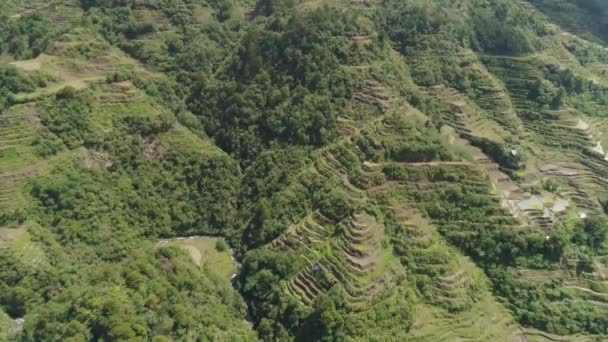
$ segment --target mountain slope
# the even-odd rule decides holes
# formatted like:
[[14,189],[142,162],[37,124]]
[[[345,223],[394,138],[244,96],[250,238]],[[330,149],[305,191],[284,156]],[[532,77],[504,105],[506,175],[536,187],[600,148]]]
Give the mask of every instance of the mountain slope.
[[[222,0],[36,1],[12,1],[0,11],[0,248],[0,336],[15,340],[99,340],[440,341],[603,340],[608,333],[607,241],[608,139],[608,57],[601,3],[576,1],[439,0],[329,1]],[[211,257],[171,239],[205,235],[227,239],[241,265],[232,283],[199,260]]]
[[[2,305],[13,319],[26,317],[18,339],[33,340],[158,338],[256,339],[247,326],[244,303],[227,281],[210,271],[195,266],[183,252],[172,247],[158,248],[155,239],[177,235],[228,234],[234,225],[236,189],[240,175],[238,166],[195,127],[191,130],[176,121],[170,98],[170,83],[166,76],[146,68],[107,41],[94,30],[79,23],[56,31],[37,58],[3,63],[3,80],[14,83],[2,112],[1,194],[2,240]],[[31,19],[63,22],[64,18],[39,18]],[[47,12],[42,7],[30,15]]]

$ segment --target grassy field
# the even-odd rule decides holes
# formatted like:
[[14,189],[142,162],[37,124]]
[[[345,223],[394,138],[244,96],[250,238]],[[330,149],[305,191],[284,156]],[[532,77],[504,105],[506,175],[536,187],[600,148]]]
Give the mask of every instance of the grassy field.
[[181,248],[191,256],[193,262],[202,268],[207,269],[227,279],[236,273],[236,265],[234,260],[232,259],[230,250],[219,251],[216,247],[217,242],[221,239],[209,237],[191,237],[189,238],[179,238],[161,241],[159,246],[173,246]]
[[0,228],[0,248],[11,248],[18,257],[25,263],[33,267],[34,267],[41,262],[44,261],[44,252],[36,242],[32,241],[32,237],[25,226],[11,228],[7,227]]

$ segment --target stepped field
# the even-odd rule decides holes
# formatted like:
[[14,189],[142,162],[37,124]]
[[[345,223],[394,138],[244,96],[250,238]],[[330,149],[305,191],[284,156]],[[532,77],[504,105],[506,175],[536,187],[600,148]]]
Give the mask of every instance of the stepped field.
[[608,339],[608,48],[608,6],[599,0],[325,0],[49,0],[8,0],[0,9],[0,341],[599,341]]

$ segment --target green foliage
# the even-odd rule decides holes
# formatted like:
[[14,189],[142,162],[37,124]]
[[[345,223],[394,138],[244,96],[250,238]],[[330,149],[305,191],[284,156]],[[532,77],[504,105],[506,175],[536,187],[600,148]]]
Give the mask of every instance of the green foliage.
[[294,255],[287,253],[273,253],[261,250],[249,252],[245,257],[239,274],[238,287],[240,291],[249,303],[249,309],[257,325],[260,337],[265,340],[285,339],[289,335],[285,327],[293,329],[299,325],[304,313],[293,298],[286,296],[282,286],[282,281],[293,276],[299,267],[299,263]]
[[502,144],[485,139],[478,138],[472,141],[474,145],[478,146],[485,153],[500,165],[503,169],[512,174],[514,171],[526,168],[525,167],[525,158],[522,152],[515,148],[510,148]]
[[[53,178],[42,179],[33,184],[32,193],[50,222],[60,222],[57,233],[65,239],[81,241],[95,245],[104,242],[99,236],[108,230],[107,221],[121,226],[126,240],[121,242],[121,235],[113,234],[112,241],[104,247],[117,250],[107,256],[117,257],[125,253],[134,235],[143,233],[150,236],[199,235],[203,233],[231,235],[235,229],[236,209],[235,166],[228,161],[219,159],[204,160],[180,151],[171,151],[160,164],[147,163],[141,159],[138,167],[125,173],[115,175],[91,172],[69,165],[56,169]],[[120,158],[133,158],[133,154],[117,155],[128,151],[112,151],[116,157],[115,166],[127,161]],[[117,205],[131,210],[119,211],[111,209]],[[114,177],[122,178],[121,182],[113,182]],[[133,228],[127,229],[128,224],[135,224]],[[172,207],[165,204],[172,203]]]
[[231,17],[233,12],[235,8],[235,2],[228,0],[209,0],[209,4],[214,8],[217,19],[222,22],[227,20]]
[[463,90],[471,88],[465,82],[467,76],[463,70],[463,64],[458,56],[464,49],[471,48],[483,53],[502,55],[520,55],[538,51],[541,47],[539,36],[547,34],[542,21],[539,16],[531,12],[520,4],[505,0],[471,0],[455,2],[445,0],[439,1],[421,1],[417,0],[399,1],[384,1],[381,11],[381,25],[392,41],[396,43],[400,52],[413,60],[416,66],[412,70],[414,80],[420,85],[429,86],[446,83]]
[[438,133],[436,129],[428,123],[424,125],[420,124],[415,124],[398,114],[387,114],[383,120],[385,124],[390,126],[395,132],[395,136],[392,135],[379,138],[377,132],[371,131],[364,132],[356,138],[356,144],[368,160],[382,161],[387,160],[398,162],[426,162],[436,160],[450,160],[452,157],[442,144]]
[[288,225],[303,216],[309,204],[309,191],[308,186],[305,182],[299,183],[298,178],[308,159],[308,154],[303,150],[295,148],[265,151],[244,171],[242,187],[239,203],[241,209],[242,221],[249,223],[245,228],[243,242],[250,247],[259,246],[272,240],[282,233]]
[[399,44],[404,53],[407,48],[416,48],[427,49],[435,45],[439,45],[444,48],[456,47],[461,44],[465,47],[474,47],[489,53],[504,54],[520,54],[532,52],[540,47],[536,35],[545,33],[542,22],[539,18],[522,6],[505,0],[494,0],[488,1],[472,0],[456,3],[445,1],[426,2],[415,0],[406,1],[387,1],[383,8],[384,24],[390,37]]
[[92,112],[90,95],[86,93],[82,93],[78,94],[73,88],[68,86],[62,89],[56,96],[56,102],[50,99],[47,99],[41,103],[41,123],[52,133],[60,137],[68,148],[74,148],[83,145],[91,136],[91,118]]
[[2,66],[0,69],[0,110],[3,110],[11,104],[12,100],[11,95],[22,92],[26,92],[34,90],[36,83],[31,80],[31,79],[24,76],[13,67]]
[[108,82],[123,82],[131,79],[133,76],[129,70],[119,70],[114,73],[109,77],[108,78]]
[[604,63],[608,62],[608,51],[606,51],[599,46],[592,43],[585,42],[578,39],[573,39],[564,44],[566,48],[567,48],[569,52],[573,53],[577,58],[583,65],[587,65],[591,64],[595,62],[600,62]]
[[301,1],[299,0],[289,0],[285,1],[277,0],[261,0],[256,2],[255,13],[258,15],[266,16],[277,15],[285,15],[287,11],[294,10],[295,5]]
[[218,252],[223,252],[227,250],[228,248],[228,246],[225,240],[223,239],[218,239],[216,242],[215,247]]
[[608,236],[608,223],[605,217],[599,216],[591,216],[586,218],[575,226],[573,234],[573,239],[575,243],[585,246],[591,249],[593,252],[598,253],[606,252]]
[[486,5],[481,8],[477,7],[472,17],[475,30],[475,38],[476,42],[483,51],[495,54],[508,54],[519,55],[537,51],[541,46],[538,37],[547,34],[544,24],[537,15],[526,7],[516,4],[511,1],[499,0],[492,0]]
[[7,340],[8,340],[9,336],[11,336],[11,329],[13,325],[13,321],[10,318],[4,311],[0,311],[0,339]]
[[[194,12],[189,9],[183,0],[172,0],[152,1],[147,3],[148,9],[154,10],[162,17],[166,17],[178,29],[179,33],[172,33],[164,32],[160,34],[161,28],[139,21],[129,1],[121,1],[89,0],[82,3],[88,10],[89,19],[101,28],[101,33],[109,40],[137,59],[147,64],[172,73],[178,74],[181,82],[191,83],[194,77],[209,73],[223,62],[224,52],[232,46],[233,33],[228,31],[228,25],[219,22],[230,18],[234,2],[226,0],[208,2],[211,6],[212,14],[217,20],[211,21],[199,26]],[[137,39],[151,34],[154,38],[153,44],[148,44],[149,39]]]
[[[580,333],[586,331],[595,334],[606,334],[606,327],[602,317],[606,314],[606,310],[602,308],[588,305],[568,299],[573,299],[569,294],[559,288],[557,283],[549,280],[545,282],[530,282],[514,277],[507,269],[497,268],[490,271],[491,276],[494,280],[494,287],[496,292],[509,300],[515,315],[522,324],[531,325],[541,329],[564,335]],[[561,303],[552,303],[561,300],[569,301],[569,305],[565,309]]]
[[26,266],[21,263],[17,256],[8,249],[0,249],[0,288],[2,291],[0,297],[0,306],[10,315],[14,317],[22,317],[25,312],[25,309],[33,294],[22,284],[27,283],[27,275]]
[[326,295],[322,295],[318,297],[314,304],[313,311],[308,318],[305,325],[302,329],[302,335],[298,340],[337,341],[344,340],[346,336],[345,332],[346,316],[344,312],[346,309],[346,299],[342,291],[337,287]]
[[[44,15],[44,7],[20,18],[6,18],[25,3],[11,2],[0,18],[0,54],[7,60],[33,58],[44,52],[59,57],[35,72],[0,67],[0,108],[5,109],[26,96],[35,100],[41,121],[36,123],[35,152],[45,160],[22,171],[0,164],[1,177],[23,180],[24,208],[0,214],[0,224],[23,223],[45,260],[28,261],[12,247],[0,248],[0,307],[13,318],[27,316],[20,340],[112,341],[133,340],[255,341],[245,322],[246,310],[260,339],[271,341],[409,340],[420,302],[440,310],[443,321],[476,306],[486,288],[480,269],[457,269],[464,253],[486,272],[497,295],[503,296],[520,323],[556,333],[606,333],[604,308],[587,303],[549,276],[545,282],[514,275],[514,269],[572,269],[572,277],[585,278],[607,252],[608,226],[600,214],[581,220],[562,219],[550,231],[523,225],[499,204],[482,169],[459,160],[473,160],[468,152],[452,153],[461,142],[442,130],[443,101],[427,86],[444,85],[465,95],[469,106],[487,121],[473,123],[481,131],[490,120],[514,135],[492,139],[461,135],[514,176],[525,167],[525,149],[535,149],[537,142],[526,135],[532,125],[551,125],[574,110],[599,119],[608,101],[602,66],[608,59],[602,48],[553,31],[546,20],[521,2],[505,0],[428,1],[418,0],[320,4],[301,1],[83,0],[84,20],[56,42],[55,18]],[[228,282],[196,266],[185,253],[158,239],[205,234],[216,236],[218,252],[233,246],[243,265],[233,283],[250,306],[247,308]],[[363,211],[373,214],[379,225],[370,273],[339,264],[343,239],[364,239],[345,229],[351,218]],[[569,4],[574,16],[592,19],[584,25],[596,38],[605,33],[602,2],[550,0]],[[59,84],[55,95],[41,90],[57,71],[71,70],[106,78],[78,90]],[[291,294],[295,274],[317,263],[322,266],[311,281],[323,288],[310,306]],[[369,89],[370,78],[391,94],[386,106],[367,107],[356,96]],[[307,240],[306,229],[291,229],[311,216],[329,218],[322,241]],[[111,83],[127,81],[137,95],[117,104],[102,100]],[[564,68],[558,56],[538,56],[562,43],[582,64]],[[451,274],[471,276],[439,296],[437,283]],[[99,42],[92,48],[70,48],[81,29]],[[583,159],[591,156],[580,152],[585,142],[564,140],[556,143]],[[125,62],[107,67],[97,53],[103,50]],[[359,279],[381,277],[373,286],[354,289],[363,296],[351,294]],[[327,260],[345,274],[342,280],[317,258],[332,254]],[[546,191],[568,191],[569,184],[545,182]],[[19,161],[20,140],[4,129]],[[412,213],[423,222],[399,222],[396,217]],[[601,160],[586,160],[589,167],[603,167]],[[264,246],[289,231],[276,245]]]
[[[50,235],[44,238],[45,248],[52,249],[53,258],[41,269],[34,273],[14,257],[3,258],[2,270],[7,272],[2,284],[5,289],[0,304],[14,317],[29,316],[22,336],[27,340],[51,339],[96,340],[150,339],[154,337],[171,336],[180,339],[193,335],[202,340],[224,339],[254,340],[244,324],[244,304],[226,281],[204,273],[193,265],[188,257],[177,251],[162,249],[154,255],[155,243],[150,241],[163,236],[210,234],[228,236],[236,235],[236,195],[238,191],[239,173],[237,164],[186,130],[169,132],[175,119],[168,113],[143,116],[139,113],[113,116],[112,129],[104,132],[93,129],[93,116],[97,113],[92,94],[86,90],[72,95],[43,98],[38,104],[41,114],[41,122],[47,130],[40,133],[38,145],[48,156],[64,145],[71,149],[84,146],[102,151],[109,158],[99,165],[94,162],[81,164],[81,159],[64,156],[62,162],[51,164],[49,173],[32,181],[28,187],[32,202],[28,210],[28,218],[42,224]],[[152,139],[172,147],[156,156],[146,157],[143,152],[147,141]],[[86,155],[87,150],[80,148],[77,153]]]
[[577,33],[585,38],[593,41],[606,42],[608,38],[608,22],[606,19],[608,11],[608,7],[604,1],[598,0],[529,0],[534,6],[557,23],[571,31]]
[[295,11],[290,13],[287,18],[273,18],[261,27],[255,26],[246,32],[238,49],[222,79],[204,79],[196,83],[189,101],[190,109],[201,118],[207,133],[214,138],[219,145],[242,160],[249,160],[258,155],[263,148],[274,142],[295,145],[323,146],[336,137],[336,116],[352,93],[353,85],[353,76],[339,64],[347,58],[342,52],[349,43],[344,35],[354,26],[345,15],[336,9],[325,6],[319,9],[303,12]]
[[63,88],[56,94],[56,97],[59,99],[68,100],[73,99],[76,95],[76,89],[70,86],[67,86]]
[[555,256],[547,253],[549,246],[544,242],[540,232],[519,232],[512,229],[506,219],[502,222],[492,222],[485,219],[500,214],[500,209],[492,205],[490,200],[485,196],[473,192],[461,186],[451,186],[444,189],[437,195],[425,196],[424,201],[431,203],[427,209],[429,216],[435,219],[457,222],[471,222],[465,231],[460,231],[459,225],[444,224],[438,229],[453,243],[466,251],[481,263],[492,265],[505,263],[509,264],[523,261],[522,258],[532,258],[537,254],[552,260],[559,260],[560,255]]
[[337,221],[341,220],[352,215],[354,211],[354,207],[344,191],[336,189],[321,189],[321,191],[315,192],[314,201],[317,205],[320,211],[326,216]]
[[[146,248],[152,247],[148,245],[143,248],[133,248],[129,259],[117,264],[98,264],[85,270],[78,285],[68,285],[47,304],[36,306],[28,317],[23,337],[28,340],[52,339],[99,340],[151,339],[155,337],[172,336],[179,339],[194,336],[203,340],[224,339],[254,340],[240,318],[244,313],[245,308],[229,285],[197,270],[185,255],[173,248],[162,248],[151,254]],[[61,286],[58,282],[52,286]]]
[[9,54],[18,59],[27,59],[34,58],[44,51],[55,34],[50,23],[46,17],[38,13],[31,15],[25,16],[16,21],[10,20],[0,13],[0,54],[5,53]]

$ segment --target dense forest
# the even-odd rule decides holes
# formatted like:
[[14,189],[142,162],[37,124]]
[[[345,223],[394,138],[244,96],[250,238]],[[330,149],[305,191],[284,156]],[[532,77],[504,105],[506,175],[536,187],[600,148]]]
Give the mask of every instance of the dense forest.
[[5,0],[0,8],[0,341],[602,341],[608,339],[608,118],[608,2],[595,0],[51,0]]

